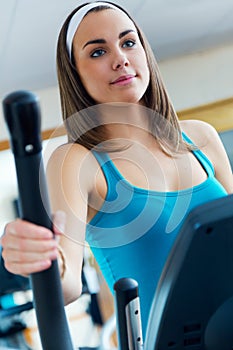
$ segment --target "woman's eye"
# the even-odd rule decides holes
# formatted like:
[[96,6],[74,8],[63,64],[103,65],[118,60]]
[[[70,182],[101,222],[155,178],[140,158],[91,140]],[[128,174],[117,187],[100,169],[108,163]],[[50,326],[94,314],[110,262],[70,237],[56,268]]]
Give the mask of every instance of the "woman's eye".
[[131,40],[128,40],[124,42],[123,47],[132,47],[136,44],[135,41]]
[[106,50],[100,49],[98,49],[96,50],[91,53],[91,57],[95,57],[93,58],[98,57],[99,57],[103,55],[104,55],[105,51]]

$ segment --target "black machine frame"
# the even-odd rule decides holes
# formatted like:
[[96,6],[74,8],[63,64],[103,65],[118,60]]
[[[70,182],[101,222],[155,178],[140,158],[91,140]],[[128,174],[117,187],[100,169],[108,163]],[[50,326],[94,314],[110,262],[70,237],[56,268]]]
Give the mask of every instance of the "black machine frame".
[[[233,344],[233,206],[233,195],[229,195],[199,206],[188,215],[176,240],[165,265],[153,300],[144,346],[140,338],[140,323],[135,321],[135,312],[140,312],[138,303],[135,308],[131,307],[132,311],[130,316],[131,322],[122,321],[124,315],[127,320],[127,310],[138,296],[138,285],[133,284],[132,280],[123,279],[115,284],[118,318],[118,334],[120,350],[221,350],[233,350]],[[132,287],[133,285],[137,295],[132,299]],[[138,326],[133,333],[131,327],[135,322]],[[126,301],[123,309],[122,303]],[[127,328],[122,331],[122,327]],[[134,338],[132,342],[132,334]]]

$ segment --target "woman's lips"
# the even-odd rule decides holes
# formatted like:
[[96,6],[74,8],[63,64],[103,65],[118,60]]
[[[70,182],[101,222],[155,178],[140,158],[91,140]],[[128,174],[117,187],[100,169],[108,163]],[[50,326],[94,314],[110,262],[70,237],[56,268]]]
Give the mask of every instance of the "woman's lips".
[[135,75],[123,75],[125,76],[121,76],[112,82],[110,83],[113,85],[125,85],[130,83],[135,77]]

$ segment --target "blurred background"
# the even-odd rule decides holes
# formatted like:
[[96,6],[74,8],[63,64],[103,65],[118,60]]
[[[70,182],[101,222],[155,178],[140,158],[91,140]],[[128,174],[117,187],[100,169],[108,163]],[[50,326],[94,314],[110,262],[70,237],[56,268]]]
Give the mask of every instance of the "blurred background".
[[[233,70],[232,66],[233,58],[233,0],[122,0],[115,2],[126,8],[135,19],[147,36],[157,59],[166,87],[181,120],[195,118],[207,121],[216,127],[225,145],[230,159],[233,165]],[[18,90],[29,90],[37,94],[40,100],[42,115],[42,132],[45,148],[50,144],[52,148],[65,141],[65,136],[58,137],[55,131],[62,123],[56,75],[55,58],[57,37],[61,26],[66,17],[73,9],[85,1],[63,0],[0,0],[0,102],[9,93]],[[17,190],[13,159],[9,146],[8,135],[4,121],[2,110],[0,107],[0,236],[5,224],[15,217],[15,200],[17,196]],[[84,303],[80,303],[74,307],[70,317],[80,319],[78,315],[89,308],[89,301],[85,295]],[[26,329],[32,328],[36,333],[27,334],[28,339],[37,333],[33,313],[28,320],[27,312]],[[96,269],[102,295],[109,296],[104,282]],[[31,340],[32,349],[40,348],[36,341]],[[104,319],[108,318],[113,310],[111,306]],[[87,340],[81,339],[81,343],[90,342],[87,335]]]

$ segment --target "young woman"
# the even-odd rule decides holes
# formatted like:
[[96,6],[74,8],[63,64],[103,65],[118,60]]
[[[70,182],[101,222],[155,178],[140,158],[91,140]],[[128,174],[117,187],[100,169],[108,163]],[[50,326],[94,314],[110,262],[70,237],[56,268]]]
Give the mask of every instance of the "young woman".
[[71,13],[62,27],[58,41],[57,54],[57,65],[62,111],[69,142],[55,150],[49,162],[47,172],[52,209],[55,214],[54,229],[60,240],[53,240],[51,231],[19,219],[6,225],[5,232],[1,241],[6,268],[13,273],[25,275],[46,269],[50,266],[52,260],[58,257],[65,302],[70,303],[78,297],[81,291],[81,274],[84,243],[88,242],[111,290],[116,280],[122,277],[129,277],[138,280],[141,303],[143,333],[145,333],[151,302],[164,264],[185,217],[196,206],[233,192],[232,174],[227,156],[216,131],[208,124],[198,121],[179,122],[162,81],[157,64],[145,36],[128,13],[117,5],[107,2],[96,2],[80,6]]

